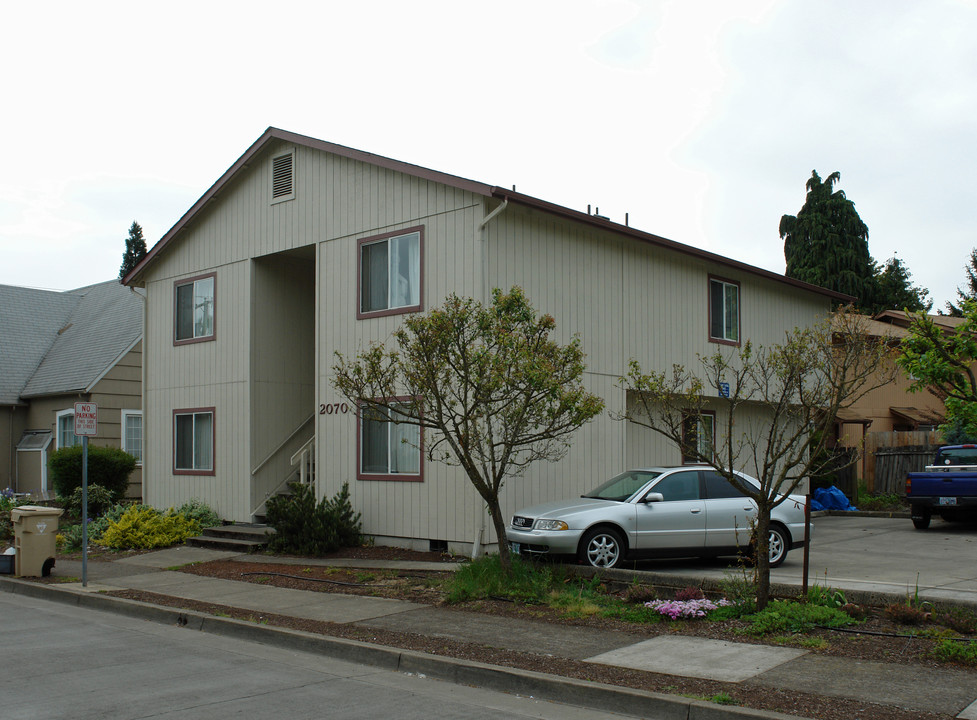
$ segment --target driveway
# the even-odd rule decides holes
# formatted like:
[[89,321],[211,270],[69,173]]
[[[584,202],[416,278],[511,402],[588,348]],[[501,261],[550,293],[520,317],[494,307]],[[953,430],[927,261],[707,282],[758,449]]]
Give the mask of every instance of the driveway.
[[[929,530],[916,530],[909,519],[867,517],[851,515],[828,515],[812,519],[814,527],[809,566],[809,584],[826,585],[837,589],[913,595],[918,590],[929,600],[960,601],[977,605],[977,525],[945,522],[935,517]],[[710,561],[678,560],[639,562],[635,568],[660,574],[718,579],[737,569],[736,563],[723,559]],[[794,549],[782,566],[771,571],[772,583],[801,585],[803,577],[803,549]]]

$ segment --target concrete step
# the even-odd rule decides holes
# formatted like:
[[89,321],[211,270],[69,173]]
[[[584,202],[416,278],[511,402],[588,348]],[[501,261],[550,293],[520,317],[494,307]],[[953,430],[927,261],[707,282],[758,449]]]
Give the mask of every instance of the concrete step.
[[274,529],[264,525],[235,523],[234,524],[205,528],[200,536],[192,537],[187,542],[192,546],[234,551],[249,553],[261,551],[267,546],[270,535],[274,534]]

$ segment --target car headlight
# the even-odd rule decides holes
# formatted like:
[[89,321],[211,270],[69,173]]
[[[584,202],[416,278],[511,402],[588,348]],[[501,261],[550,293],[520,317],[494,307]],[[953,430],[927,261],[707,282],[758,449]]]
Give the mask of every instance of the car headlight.
[[535,522],[534,529],[539,530],[553,530],[560,531],[569,529],[569,526],[565,522],[558,520],[540,519]]

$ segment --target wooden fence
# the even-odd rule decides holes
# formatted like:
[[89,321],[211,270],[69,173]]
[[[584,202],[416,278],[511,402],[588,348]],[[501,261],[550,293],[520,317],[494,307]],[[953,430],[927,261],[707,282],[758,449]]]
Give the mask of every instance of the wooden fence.
[[[919,463],[925,453],[915,448],[928,448],[930,460],[935,454],[935,450],[942,442],[941,434],[935,430],[929,431],[904,431],[870,432],[865,435],[861,456],[858,462],[858,476],[869,492],[876,493],[904,493],[905,474],[900,478],[892,473],[902,472],[904,468],[913,468],[904,472],[920,470],[929,462]],[[903,452],[907,457],[901,461],[896,461],[895,457]],[[880,456],[882,459],[883,467],[878,466]],[[892,466],[897,462],[903,463],[897,467]]]
[[893,447],[882,447],[875,451],[874,455],[875,465],[875,493],[894,493],[900,495],[905,495],[905,482],[907,473],[921,471],[932,462],[939,444]]

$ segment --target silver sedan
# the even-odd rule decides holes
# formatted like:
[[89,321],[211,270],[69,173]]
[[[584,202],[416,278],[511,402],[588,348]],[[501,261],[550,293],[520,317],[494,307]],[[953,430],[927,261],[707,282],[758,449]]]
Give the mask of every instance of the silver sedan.
[[[714,469],[702,466],[641,468],[620,474],[578,499],[541,504],[520,510],[514,515],[506,532],[507,538],[515,552],[523,554],[571,555],[594,567],[611,568],[630,558],[734,555],[749,549],[756,504]],[[769,558],[771,567],[779,566],[793,547],[803,546],[805,541],[804,496],[790,495],[772,511],[769,535]],[[756,479],[741,473],[735,473],[743,482],[759,487]]]

